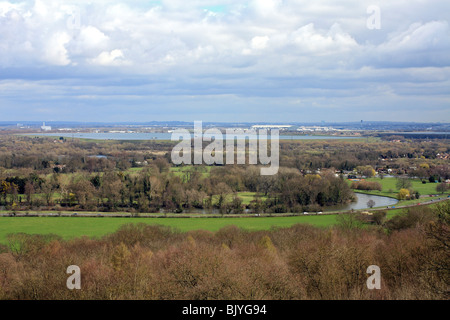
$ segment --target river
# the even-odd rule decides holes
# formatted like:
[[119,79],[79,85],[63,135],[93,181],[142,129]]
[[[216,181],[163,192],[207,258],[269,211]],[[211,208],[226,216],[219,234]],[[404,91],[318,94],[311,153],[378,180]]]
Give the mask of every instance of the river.
[[360,193],[355,193],[356,201],[348,204],[343,205],[339,205],[327,207],[324,211],[346,211],[354,209],[354,210],[363,209],[367,209],[369,208],[367,204],[368,200],[373,200],[375,203],[373,207],[383,207],[392,206],[398,203],[398,200],[393,198],[382,196],[372,195]]
[[[398,203],[398,200],[393,198],[382,196],[372,195],[359,193],[355,193],[356,201],[348,204],[342,205],[329,206],[323,208],[323,212],[338,211],[349,211],[353,209],[356,210],[367,209],[369,208],[367,204],[368,200],[373,200],[375,203],[373,207],[390,207]],[[196,209],[192,208],[185,211],[185,213],[190,213],[211,214],[209,213],[220,214],[218,209],[207,210],[203,209]],[[251,213],[247,209],[243,213]]]

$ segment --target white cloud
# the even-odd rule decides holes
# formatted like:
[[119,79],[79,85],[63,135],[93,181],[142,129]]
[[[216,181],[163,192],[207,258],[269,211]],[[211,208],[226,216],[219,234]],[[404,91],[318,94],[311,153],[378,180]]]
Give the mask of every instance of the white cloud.
[[252,37],[251,44],[252,49],[259,50],[265,49],[269,40],[269,37],[265,36],[257,36],[253,38]]
[[125,60],[124,57],[123,51],[119,49],[115,49],[111,51],[110,52],[106,51],[101,52],[96,58],[92,59],[89,61],[93,64],[104,66],[114,66],[129,65],[130,63],[131,62]]
[[[367,17],[364,3],[346,0],[337,4],[328,1],[312,2],[289,0],[254,0],[245,5],[240,1],[227,0],[221,1],[194,1],[168,0],[149,6],[144,1],[114,2],[105,1],[87,2],[68,1],[62,4],[58,1],[48,1],[36,0],[17,3],[2,2],[0,6],[0,24],[5,31],[0,37],[0,47],[6,56],[0,59],[4,67],[19,56],[23,64],[33,64],[37,61],[43,61],[51,65],[67,65],[73,62],[80,68],[89,68],[90,64],[138,66],[135,70],[140,73],[144,70],[163,72],[168,65],[177,66],[186,71],[192,69],[185,64],[200,64],[205,71],[207,66],[216,73],[218,61],[223,71],[227,73],[226,68],[242,64],[246,55],[257,54],[258,58],[253,64],[259,66],[258,72],[266,72],[262,66],[278,63],[278,70],[290,71],[292,61],[310,68],[312,60],[317,65],[331,66],[337,61],[353,60],[358,55],[360,65],[371,64],[371,50],[380,54],[408,53],[422,50],[447,48],[448,38],[448,20],[416,22],[414,17],[408,17],[411,21],[407,30],[379,30],[387,36],[378,44],[374,44],[368,39],[364,41],[361,37],[372,34],[365,26]],[[223,5],[226,10],[210,19],[208,10],[203,8]],[[79,15],[80,26],[76,29],[67,28],[74,11]],[[123,57],[112,54],[118,48],[127,48],[127,64]],[[383,9],[382,19],[395,9],[391,3],[387,9]],[[388,22],[381,24],[390,26]]]
[[380,47],[381,50],[402,52],[407,51],[427,50],[440,49],[450,49],[450,33],[448,21],[431,21],[426,23],[415,23],[411,24],[408,30],[392,35],[390,40],[384,43]]
[[72,57],[77,63],[82,65],[98,56],[101,52],[106,51],[110,51],[110,46],[114,45],[114,41],[112,45],[110,40],[111,39],[96,27],[90,25],[88,26],[82,26],[77,30],[72,30],[73,35],[69,45],[67,47],[70,52]]
[[339,25],[333,25],[327,34],[316,30],[313,23],[311,23],[302,27],[292,33],[293,42],[303,51],[321,55],[332,55],[338,52],[347,51],[351,50],[357,47],[358,45],[354,39],[348,34],[341,31]]
[[278,9],[282,2],[281,0],[254,0],[250,3],[250,7],[258,14],[264,17],[266,17],[269,15],[273,15]]
[[43,56],[43,60],[49,64],[59,66],[64,66],[70,64],[71,62],[68,56],[68,52],[65,46],[70,40],[69,35],[65,32],[58,32],[53,34],[47,42],[44,49]]
[[247,47],[242,50],[242,54],[245,55],[260,54],[265,48],[266,50],[269,41],[269,37],[265,36],[256,36],[251,39],[249,48]]

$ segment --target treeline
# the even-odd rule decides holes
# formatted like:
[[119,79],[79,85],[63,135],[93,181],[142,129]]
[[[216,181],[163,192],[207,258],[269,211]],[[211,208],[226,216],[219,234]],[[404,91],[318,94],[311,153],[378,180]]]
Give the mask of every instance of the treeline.
[[32,137],[8,136],[0,135],[0,171],[7,169],[13,169],[23,171],[32,170],[38,174],[63,173],[70,173],[83,171],[88,172],[100,172],[110,169],[125,170],[147,160],[150,161],[165,155],[169,159],[171,149],[175,143],[164,141],[110,141],[92,142],[69,138],[59,139]]
[[[255,167],[234,166],[212,167],[208,175],[204,175],[200,169],[206,167],[192,167],[178,175],[171,171],[169,163],[161,158],[137,173],[110,170],[100,173],[72,175],[70,181],[63,181],[68,176],[55,173],[47,177],[39,177],[33,174],[27,177],[11,177],[0,181],[0,205],[4,205],[13,210],[44,209],[63,210],[61,209],[82,210],[145,212],[182,212],[187,209],[216,209],[223,213],[242,213],[245,208],[255,213],[270,212],[294,212],[318,210],[323,206],[350,202],[353,198],[353,194],[346,182],[331,171],[324,171],[319,175],[304,175],[295,169],[281,168],[276,176],[261,176],[259,168]],[[236,193],[242,191],[254,192],[258,195],[255,200],[245,207]]]
[[[144,161],[151,162],[158,158],[164,158],[170,162],[170,153],[176,142],[164,141],[85,141],[67,138],[57,139],[0,135],[0,172],[5,169],[23,170],[32,170],[40,174],[48,174],[54,172],[70,173],[83,171],[88,172],[100,172],[114,168],[123,171],[129,168],[143,166]],[[448,167],[448,159],[441,158],[437,155],[450,154],[450,148],[447,140],[419,141],[415,140],[399,143],[386,141],[382,142],[369,142],[363,140],[342,140],[328,141],[324,140],[298,141],[280,140],[280,166],[295,168],[303,172],[326,168],[344,171],[351,171],[360,166],[370,166],[376,169],[390,169],[399,174],[414,174],[418,176],[439,176],[446,179],[450,178]],[[204,146],[209,144],[204,141]]]
[[[54,235],[9,234],[6,245],[0,246],[0,299],[22,300],[31,299],[98,299],[102,300],[125,299],[166,300],[186,299],[203,300],[248,300],[271,299],[282,300],[305,299],[405,299],[448,300],[450,296],[449,287],[450,281],[448,251],[450,207],[448,202],[433,211],[422,211],[418,208],[402,215],[386,228],[375,226],[363,228],[355,227],[353,216],[341,215],[341,222],[333,228],[323,229],[299,224],[288,228],[249,232],[230,226],[216,232],[198,231],[183,233],[167,227],[138,224],[124,225],[116,232],[99,239],[80,238],[65,241]],[[81,289],[70,290],[65,286],[69,275],[65,272],[70,265],[79,266],[81,274]],[[381,289],[367,289],[367,268],[372,265],[379,266],[381,274]]]
[[370,142],[363,140],[356,141],[346,140],[328,141],[324,140],[314,141],[296,141],[280,140],[280,164],[284,166],[297,168],[301,170],[313,170],[323,168],[333,168],[339,170],[351,171],[355,169],[359,166],[371,166],[376,169],[381,168],[391,169],[393,173],[406,174],[413,172],[415,167],[419,170],[421,164],[428,163],[427,171],[429,168],[434,175],[433,167],[438,166],[446,166],[447,170],[446,174],[449,175],[448,166],[448,160],[440,159],[437,155],[450,154],[450,147],[447,140],[420,141],[414,140],[400,143],[387,141],[381,142]]

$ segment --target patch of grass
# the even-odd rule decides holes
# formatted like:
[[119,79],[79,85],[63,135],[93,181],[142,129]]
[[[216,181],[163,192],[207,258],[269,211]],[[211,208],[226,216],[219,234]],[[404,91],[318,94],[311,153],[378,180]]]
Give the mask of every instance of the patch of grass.
[[[248,205],[254,200],[257,198],[257,193],[255,192],[239,192],[237,193],[238,197],[242,199],[242,204],[247,205]],[[262,201],[266,201],[268,197],[266,196],[260,196],[260,200]]]
[[163,225],[173,227],[181,231],[201,230],[217,231],[225,226],[232,225],[248,230],[267,230],[273,227],[288,227],[300,223],[306,223],[320,227],[325,227],[330,226],[336,223],[336,215],[324,215],[320,216],[303,216],[281,217],[253,217],[231,218],[117,218],[73,217],[0,217],[0,243],[6,243],[6,234],[23,232],[29,234],[55,234],[59,235],[65,239],[69,239],[83,236],[94,237],[100,237],[116,231],[122,225],[128,223],[143,223]]
[[[358,192],[376,195],[392,197],[396,198],[397,194],[399,190],[396,185],[397,181],[397,178],[383,178],[385,179],[377,178],[368,178],[367,181],[371,181],[380,183],[382,187],[382,191],[374,190],[368,191],[358,190]],[[414,191],[418,191],[422,195],[430,195],[439,194],[436,190],[437,183],[431,183],[427,181],[424,185],[420,179],[408,179],[411,183],[411,187]],[[353,182],[348,180],[348,183],[350,184]],[[443,194],[448,196],[449,192]]]
[[[172,227],[183,232],[194,230],[206,230],[214,232],[226,226],[233,225],[249,231],[266,230],[273,228],[289,227],[295,224],[309,224],[318,227],[329,227],[336,224],[338,215],[332,214],[328,215],[311,215],[260,217],[223,217],[207,218],[203,217],[179,218],[160,218],[94,217],[0,217],[0,243],[5,244],[7,235],[12,233],[43,234],[55,234],[60,236],[65,239],[70,239],[83,236],[94,237],[101,237],[107,234],[115,232],[121,225],[129,223],[142,223],[163,225]],[[407,208],[387,210],[387,220],[401,213],[406,212]],[[436,202],[428,206],[432,208],[436,206]]]
[[[254,192],[236,192],[237,196],[242,200],[242,205],[248,205],[252,202],[251,201],[256,199],[258,193]],[[234,193],[230,193],[229,195],[228,193],[225,199],[225,203],[231,203],[233,200]],[[213,204],[216,205],[219,199],[219,195],[213,195],[212,200]],[[262,201],[266,201],[268,197],[266,196],[261,196],[260,199]]]
[[179,176],[182,178],[186,176],[190,171],[196,171],[201,173],[202,177],[206,178],[210,176],[211,166],[197,166],[189,165],[187,166],[171,167],[170,170],[175,176]]

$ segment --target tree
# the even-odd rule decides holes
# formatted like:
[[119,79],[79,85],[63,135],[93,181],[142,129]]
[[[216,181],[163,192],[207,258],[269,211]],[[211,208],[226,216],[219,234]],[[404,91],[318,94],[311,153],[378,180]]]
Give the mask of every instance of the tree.
[[402,200],[407,199],[410,197],[410,193],[408,189],[402,188],[397,195],[398,200]]
[[375,201],[371,199],[367,202],[367,206],[370,208],[373,208],[375,204]]
[[436,191],[441,193],[442,194],[448,190],[449,188],[449,186],[444,182],[440,183],[436,186]]
[[382,225],[384,221],[387,214],[386,211],[376,211],[375,213],[374,211],[372,218],[373,218],[373,222],[377,225]]
[[405,177],[401,177],[397,179],[396,185],[397,189],[409,189],[412,185],[411,181],[407,178]]
[[347,230],[356,229],[354,228],[359,228],[362,226],[362,222],[358,219],[358,213],[354,212],[349,212],[351,213],[347,213],[339,214],[337,216],[337,226],[340,228]]
[[259,214],[262,212],[264,212],[265,204],[261,199],[262,198],[258,195],[256,195],[255,199],[250,202],[250,207],[253,213]]
[[27,181],[25,185],[25,190],[26,200],[28,205],[31,205],[32,196],[35,192],[34,186],[32,182],[28,181]]
[[168,161],[164,158],[157,158],[153,163],[158,169],[160,173],[166,172],[168,170],[169,166],[169,165]]
[[375,176],[376,173],[372,166],[368,165],[366,166],[358,166],[356,167],[356,171],[360,174],[369,178]]
[[235,214],[239,214],[243,212],[242,201],[242,199],[236,194],[234,194],[233,197],[233,199],[231,203],[231,207],[232,209]]
[[221,210],[223,210],[226,203],[227,196],[232,192],[231,188],[226,184],[222,182],[221,182],[219,183],[218,183],[214,190],[215,194],[219,196],[218,197],[216,204],[217,208],[218,208]]
[[269,192],[273,190],[277,183],[277,176],[273,175],[269,175],[267,176],[260,176],[258,183],[257,190],[259,192],[260,192],[266,196],[267,196]]
[[100,190],[101,199],[107,199],[107,203],[106,203],[109,208],[116,208],[121,198],[121,190],[123,186],[119,176],[114,172],[105,172]]
[[94,205],[94,200],[96,189],[89,180],[82,178],[77,181],[73,181],[69,186],[70,190],[74,195],[77,202],[80,205],[84,208],[88,207],[92,209]]

